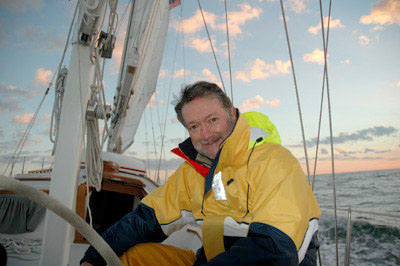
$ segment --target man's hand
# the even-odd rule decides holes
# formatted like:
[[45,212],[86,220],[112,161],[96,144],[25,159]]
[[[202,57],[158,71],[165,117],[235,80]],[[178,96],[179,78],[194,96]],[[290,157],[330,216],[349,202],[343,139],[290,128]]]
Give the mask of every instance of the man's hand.
[[92,264],[87,262],[83,262],[83,263],[79,265],[81,266],[94,266]]

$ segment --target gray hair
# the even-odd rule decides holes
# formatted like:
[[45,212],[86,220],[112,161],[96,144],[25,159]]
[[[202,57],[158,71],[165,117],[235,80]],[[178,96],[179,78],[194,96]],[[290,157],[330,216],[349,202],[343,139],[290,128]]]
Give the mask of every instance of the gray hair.
[[190,102],[196,98],[199,97],[217,98],[221,103],[228,113],[233,106],[231,101],[228,96],[224,93],[220,87],[214,83],[210,83],[205,81],[200,81],[183,87],[180,94],[180,98],[177,102],[175,106],[175,110],[177,115],[177,119],[182,123],[182,125],[186,127],[185,122],[182,115],[182,109],[185,104]]

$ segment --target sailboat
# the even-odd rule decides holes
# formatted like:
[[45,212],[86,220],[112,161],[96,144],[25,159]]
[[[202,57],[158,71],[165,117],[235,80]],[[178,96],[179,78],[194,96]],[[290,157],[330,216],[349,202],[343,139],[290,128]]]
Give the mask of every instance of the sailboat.
[[[77,9],[78,18],[76,24],[76,30],[73,37],[71,59],[65,84],[61,114],[56,134],[57,143],[55,151],[55,161],[52,171],[31,173],[17,178],[33,185],[43,185],[42,189],[71,209],[76,211],[85,220],[90,216],[85,200],[90,188],[93,194],[95,190],[110,191],[132,196],[133,208],[139,199],[159,185],[149,178],[146,165],[143,161],[122,155],[132,143],[144,110],[154,92],[161,63],[169,17],[169,8],[176,6],[178,2],[154,1],[134,1],[130,9],[128,26],[116,92],[114,99],[112,112],[107,111],[104,98],[100,95],[93,95],[92,92],[101,91],[102,87],[100,58],[110,57],[114,40],[112,21],[110,29],[107,33],[102,33],[100,29],[107,5],[107,1],[81,1]],[[85,238],[52,212],[47,212],[46,218],[33,233],[25,233],[29,237],[43,237],[43,241],[40,265],[76,265],[87,246]],[[96,136],[97,121],[98,117],[110,117],[108,140],[107,152],[100,153],[101,149],[88,149],[82,154],[82,145],[86,123],[91,125],[87,127],[87,134],[94,133],[97,142],[104,144],[104,136]],[[185,228],[170,238],[167,243],[196,250],[201,244],[195,228]],[[23,262],[10,258],[10,265],[37,265],[39,261]],[[110,1],[111,10],[109,20],[113,21],[113,11],[115,2]],[[96,164],[102,167],[89,173],[86,170]],[[96,146],[96,140],[86,141],[88,145]],[[86,185],[90,178],[92,184]],[[103,169],[102,161],[106,162]],[[69,131],[74,128],[74,132]]]

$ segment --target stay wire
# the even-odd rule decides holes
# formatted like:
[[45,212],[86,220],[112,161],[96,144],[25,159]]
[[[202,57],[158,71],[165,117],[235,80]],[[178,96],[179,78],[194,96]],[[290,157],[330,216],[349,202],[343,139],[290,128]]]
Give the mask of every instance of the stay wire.
[[226,0],[224,0],[225,8],[226,27],[227,37],[228,52],[229,66],[229,74],[230,80],[231,98],[232,104],[234,103],[233,92],[232,78],[231,61],[230,43],[229,30],[228,24],[229,26],[228,20],[228,16],[227,5]]
[[[330,96],[330,92],[328,76],[327,59],[327,44],[325,44],[323,17],[322,12],[321,10],[321,22],[324,50],[324,58],[326,73],[326,86],[328,106],[329,122],[330,139],[331,157],[332,175],[333,195],[334,199],[333,199],[335,214],[335,237],[336,259],[336,265],[339,265],[338,242],[338,237],[337,218],[336,195],[335,169],[334,158],[333,136],[332,127],[333,129],[332,122],[331,105]],[[330,0],[328,20],[328,30],[329,30],[331,14],[331,0]],[[322,8],[321,0],[320,0],[320,11]]]
[[181,25],[182,41],[182,51],[183,69],[183,80],[184,80],[183,84],[186,84],[186,73],[185,50],[184,36],[183,23],[183,3],[185,2],[182,2],[180,9],[180,21]]
[[[17,161],[26,142],[28,138],[30,132],[37,118],[39,112],[48,93],[50,89],[48,86],[37,108],[28,125],[25,131],[24,132],[22,137],[17,145],[17,146],[7,166],[3,172],[3,176],[7,171],[9,166],[11,165],[11,169],[13,169],[15,164]],[[11,178],[12,171],[10,171],[10,176]],[[14,155],[18,154],[17,155],[17,156]]]
[[310,173],[308,157],[306,144],[305,137],[303,122],[301,108],[300,104],[298,88],[296,78],[294,66],[291,49],[289,37],[286,20],[283,3],[282,0],[280,0],[280,2],[282,14],[284,25],[287,43],[291,64],[292,71],[293,73],[293,77],[296,95],[298,110],[301,127],[304,151],[305,155],[307,171],[308,182],[310,183]]
[[172,71],[170,77],[170,82],[168,96],[166,109],[164,118],[163,127],[164,125],[163,132],[163,133],[161,137],[161,150],[160,157],[157,168],[159,169],[160,168],[161,160],[161,154],[163,150],[164,146],[164,142],[166,129],[166,123],[168,115],[170,98],[172,89],[172,83],[174,70],[175,68],[176,56],[178,44],[179,39],[180,31],[178,30],[174,52],[172,66]]
[[212,42],[208,29],[207,25],[203,12],[200,2],[200,0],[197,0],[199,8],[200,9],[204,24],[207,34],[209,41],[213,54],[214,58],[217,68],[221,81],[224,92],[226,93],[226,91],[224,83],[220,69],[217,58],[216,57],[215,51]]

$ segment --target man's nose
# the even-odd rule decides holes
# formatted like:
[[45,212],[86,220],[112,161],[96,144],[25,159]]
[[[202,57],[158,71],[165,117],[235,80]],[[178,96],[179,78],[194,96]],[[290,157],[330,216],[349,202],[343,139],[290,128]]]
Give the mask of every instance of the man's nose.
[[210,128],[206,125],[202,125],[201,130],[201,134],[202,140],[208,140],[212,134],[211,133]]

